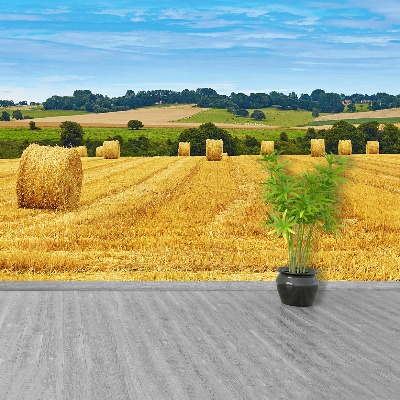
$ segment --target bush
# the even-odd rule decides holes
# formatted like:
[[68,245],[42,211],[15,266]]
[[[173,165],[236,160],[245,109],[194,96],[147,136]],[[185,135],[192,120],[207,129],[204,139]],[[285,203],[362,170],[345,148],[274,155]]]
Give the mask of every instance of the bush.
[[312,113],[312,117],[316,118],[319,117],[319,110],[317,108],[313,108]]
[[260,121],[266,119],[265,113],[260,110],[254,110],[250,117],[255,120]]
[[137,120],[130,120],[127,125],[129,129],[133,129],[137,130],[145,126],[143,124],[141,121]]
[[63,147],[74,147],[79,146],[83,144],[83,140],[84,132],[80,124],[72,121],[65,121],[60,124],[61,133],[60,131],[60,137]]
[[22,120],[23,118],[22,112],[19,110],[14,110],[12,113],[13,118],[16,120]]
[[10,114],[8,112],[4,111],[3,111],[0,117],[0,120],[3,121],[10,121]]
[[289,139],[287,133],[284,131],[280,133],[280,141],[288,141]]
[[249,114],[248,110],[242,108],[235,110],[235,114],[236,116],[247,117]]

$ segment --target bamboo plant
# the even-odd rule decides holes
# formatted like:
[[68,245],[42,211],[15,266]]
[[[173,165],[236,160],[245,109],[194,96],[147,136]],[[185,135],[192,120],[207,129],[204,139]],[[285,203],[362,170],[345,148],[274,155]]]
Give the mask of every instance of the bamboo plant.
[[288,247],[288,269],[290,273],[305,273],[307,269],[307,264],[313,238],[318,230],[335,233],[340,226],[339,221],[339,200],[338,193],[339,185],[344,179],[341,175],[345,168],[345,161],[343,157],[332,154],[324,155],[328,165],[316,164],[314,172],[309,170],[297,175],[291,175],[285,169],[287,162],[282,163],[278,161],[279,153],[275,151],[263,157],[269,176],[263,184],[265,184],[264,201],[270,205],[270,210],[266,212],[267,218],[264,222],[267,228],[271,228],[270,235],[275,233],[278,238],[282,236]]

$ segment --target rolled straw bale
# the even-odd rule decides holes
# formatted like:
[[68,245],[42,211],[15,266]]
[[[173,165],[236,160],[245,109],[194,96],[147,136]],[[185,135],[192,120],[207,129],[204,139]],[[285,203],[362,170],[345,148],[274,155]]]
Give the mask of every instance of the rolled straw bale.
[[351,140],[339,140],[338,147],[338,154],[341,155],[351,155],[352,153],[352,145]]
[[103,155],[105,159],[116,159],[120,157],[120,144],[118,140],[114,140],[112,141],[104,141],[103,144]]
[[314,157],[322,157],[325,153],[325,140],[323,139],[311,139],[311,156]]
[[223,146],[223,140],[221,139],[218,140],[214,139],[206,139],[206,157],[208,161],[218,161],[222,160]]
[[81,159],[76,148],[70,148],[43,146],[36,144],[31,144],[22,154],[19,165],[16,189],[18,206],[22,208],[29,208],[52,209],[63,210],[76,208],[79,202],[83,178],[82,165]]
[[103,146],[99,146],[97,147],[96,148],[96,157],[103,157],[104,155],[104,150]]
[[88,155],[88,154],[86,146],[78,146],[77,148],[78,154],[82,157],[87,157]]
[[379,154],[379,141],[367,141],[366,148],[366,154]]
[[178,152],[178,156],[190,156],[190,142],[179,142]]
[[261,142],[260,155],[267,154],[271,154],[274,150],[274,141],[263,141]]

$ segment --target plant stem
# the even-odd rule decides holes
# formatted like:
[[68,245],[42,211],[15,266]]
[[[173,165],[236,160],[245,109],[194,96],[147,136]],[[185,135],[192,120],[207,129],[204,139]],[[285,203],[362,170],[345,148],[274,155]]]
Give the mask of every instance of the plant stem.
[[304,271],[302,272],[305,272],[308,260],[309,253],[310,249],[311,241],[315,224],[311,224],[313,225],[310,225],[308,230],[306,239],[304,255]]

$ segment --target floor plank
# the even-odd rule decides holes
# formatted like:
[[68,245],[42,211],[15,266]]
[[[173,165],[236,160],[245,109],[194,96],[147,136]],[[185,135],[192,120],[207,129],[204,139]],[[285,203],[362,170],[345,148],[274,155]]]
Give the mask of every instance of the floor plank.
[[321,282],[314,306],[305,309],[281,305],[274,282],[56,282],[0,282],[0,398],[5,400],[136,399],[301,399],[397,399],[400,388],[400,282]]

